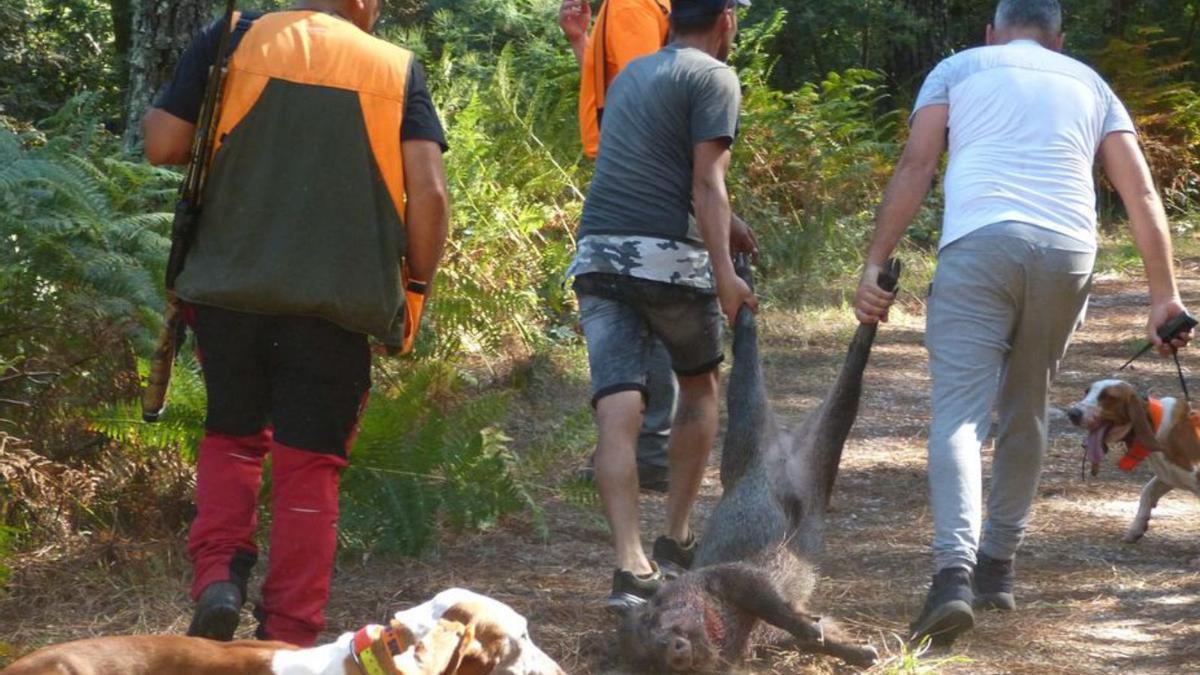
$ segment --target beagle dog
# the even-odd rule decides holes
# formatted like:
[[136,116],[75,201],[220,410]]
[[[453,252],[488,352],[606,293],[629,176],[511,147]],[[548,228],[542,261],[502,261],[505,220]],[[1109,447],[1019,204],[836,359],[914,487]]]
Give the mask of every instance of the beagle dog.
[[1155,474],[1142,490],[1138,511],[1123,539],[1129,543],[1138,541],[1147,530],[1151,512],[1163,495],[1175,488],[1188,490],[1200,498],[1200,412],[1190,410],[1186,402],[1172,398],[1143,398],[1131,384],[1120,380],[1107,379],[1095,382],[1088,389],[1084,398],[1068,410],[1068,418],[1072,423],[1086,431],[1085,452],[1092,465],[1092,475],[1097,473],[1099,463],[1111,443],[1123,443],[1127,451],[1118,464],[1123,470],[1130,471],[1144,459]]
[[526,620],[505,604],[463,589],[452,589],[417,607],[397,613],[389,626],[368,625],[358,631],[345,633],[332,643],[303,650],[287,643],[247,640],[227,642],[180,636],[116,636],[81,640],[47,647],[16,661],[0,673],[7,675],[219,675],[564,675],[562,669],[530,641]]

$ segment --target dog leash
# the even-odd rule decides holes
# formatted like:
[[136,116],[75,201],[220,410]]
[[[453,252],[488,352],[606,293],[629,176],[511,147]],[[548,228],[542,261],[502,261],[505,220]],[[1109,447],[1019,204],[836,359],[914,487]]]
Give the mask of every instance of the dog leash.
[[[1156,334],[1163,342],[1167,342],[1180,333],[1191,329],[1197,326],[1198,321],[1186,312],[1181,312],[1156,330]],[[1178,349],[1172,347],[1172,354],[1183,394],[1190,407],[1190,397],[1186,382],[1178,356]],[[1153,342],[1148,342],[1117,370],[1119,372],[1124,370],[1153,347]]]

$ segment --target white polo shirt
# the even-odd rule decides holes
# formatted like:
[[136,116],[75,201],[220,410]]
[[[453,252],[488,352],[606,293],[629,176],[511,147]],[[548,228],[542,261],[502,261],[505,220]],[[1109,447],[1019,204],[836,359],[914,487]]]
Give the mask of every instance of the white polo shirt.
[[1008,221],[1021,222],[1058,232],[1095,247],[1096,243],[1096,199],[1093,172],[1094,159],[1103,137],[1112,132],[1137,133],[1127,111],[1103,79],[1088,66],[1029,40],[966,50],[940,62],[925,80],[913,111],[932,105],[949,104],[949,163],[944,179],[945,207],[940,248],[986,225]]

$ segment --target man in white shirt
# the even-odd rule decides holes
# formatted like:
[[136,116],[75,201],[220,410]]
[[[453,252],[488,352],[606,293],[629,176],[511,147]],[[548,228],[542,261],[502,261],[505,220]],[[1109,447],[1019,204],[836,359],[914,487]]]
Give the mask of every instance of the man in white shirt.
[[[1145,265],[1151,303],[1147,335],[1163,351],[1186,345],[1191,333],[1182,333],[1165,345],[1154,330],[1184,309],[1176,288],[1167,222],[1127,111],[1104,81],[1088,67],[1062,54],[1061,8],[1057,0],[1000,0],[985,46],[944,59],[927,77],[913,110],[910,136],[876,216],[876,228],[854,304],[860,322],[884,321],[893,298],[873,281],[922,204],[949,141],[949,161],[944,180],[945,208],[938,266],[929,295],[926,337],[933,386],[928,458],[935,574],[924,608],[911,628],[913,641],[927,637],[946,645],[974,625],[973,608],[1013,609],[1013,558],[1025,531],[1047,443],[1047,392],[1086,303],[1096,246],[1095,192],[1092,169],[1097,152],[1128,213],[1131,232]],[[999,415],[986,523],[981,529],[981,446],[989,431],[993,403]]]

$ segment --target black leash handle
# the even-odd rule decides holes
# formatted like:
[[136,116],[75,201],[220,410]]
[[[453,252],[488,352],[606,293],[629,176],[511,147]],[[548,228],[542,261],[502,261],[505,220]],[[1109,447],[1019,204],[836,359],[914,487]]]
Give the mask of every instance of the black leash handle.
[[[1170,340],[1180,333],[1190,330],[1198,324],[1197,320],[1185,311],[1178,314],[1159,328],[1156,333],[1163,342],[1169,344]],[[1178,349],[1172,346],[1172,354],[1183,395],[1190,408],[1190,397],[1178,355]]]
[[[1157,329],[1156,334],[1165,344],[1180,333],[1191,329],[1197,326],[1198,320],[1185,311],[1180,313],[1173,317]],[[1153,343],[1147,342],[1117,370],[1121,372],[1153,347]]]
[[1157,329],[1156,333],[1161,340],[1168,342],[1180,333],[1189,330],[1197,326],[1198,320],[1185,311],[1176,315]]
[[[1156,334],[1164,343],[1168,343],[1180,333],[1190,330],[1198,325],[1198,320],[1185,311],[1174,316],[1156,330]],[[1172,347],[1172,354],[1183,394],[1190,407],[1190,395],[1178,356],[1178,349]],[[1117,371],[1123,370],[1152,348],[1153,343],[1147,343],[1124,364]]]

